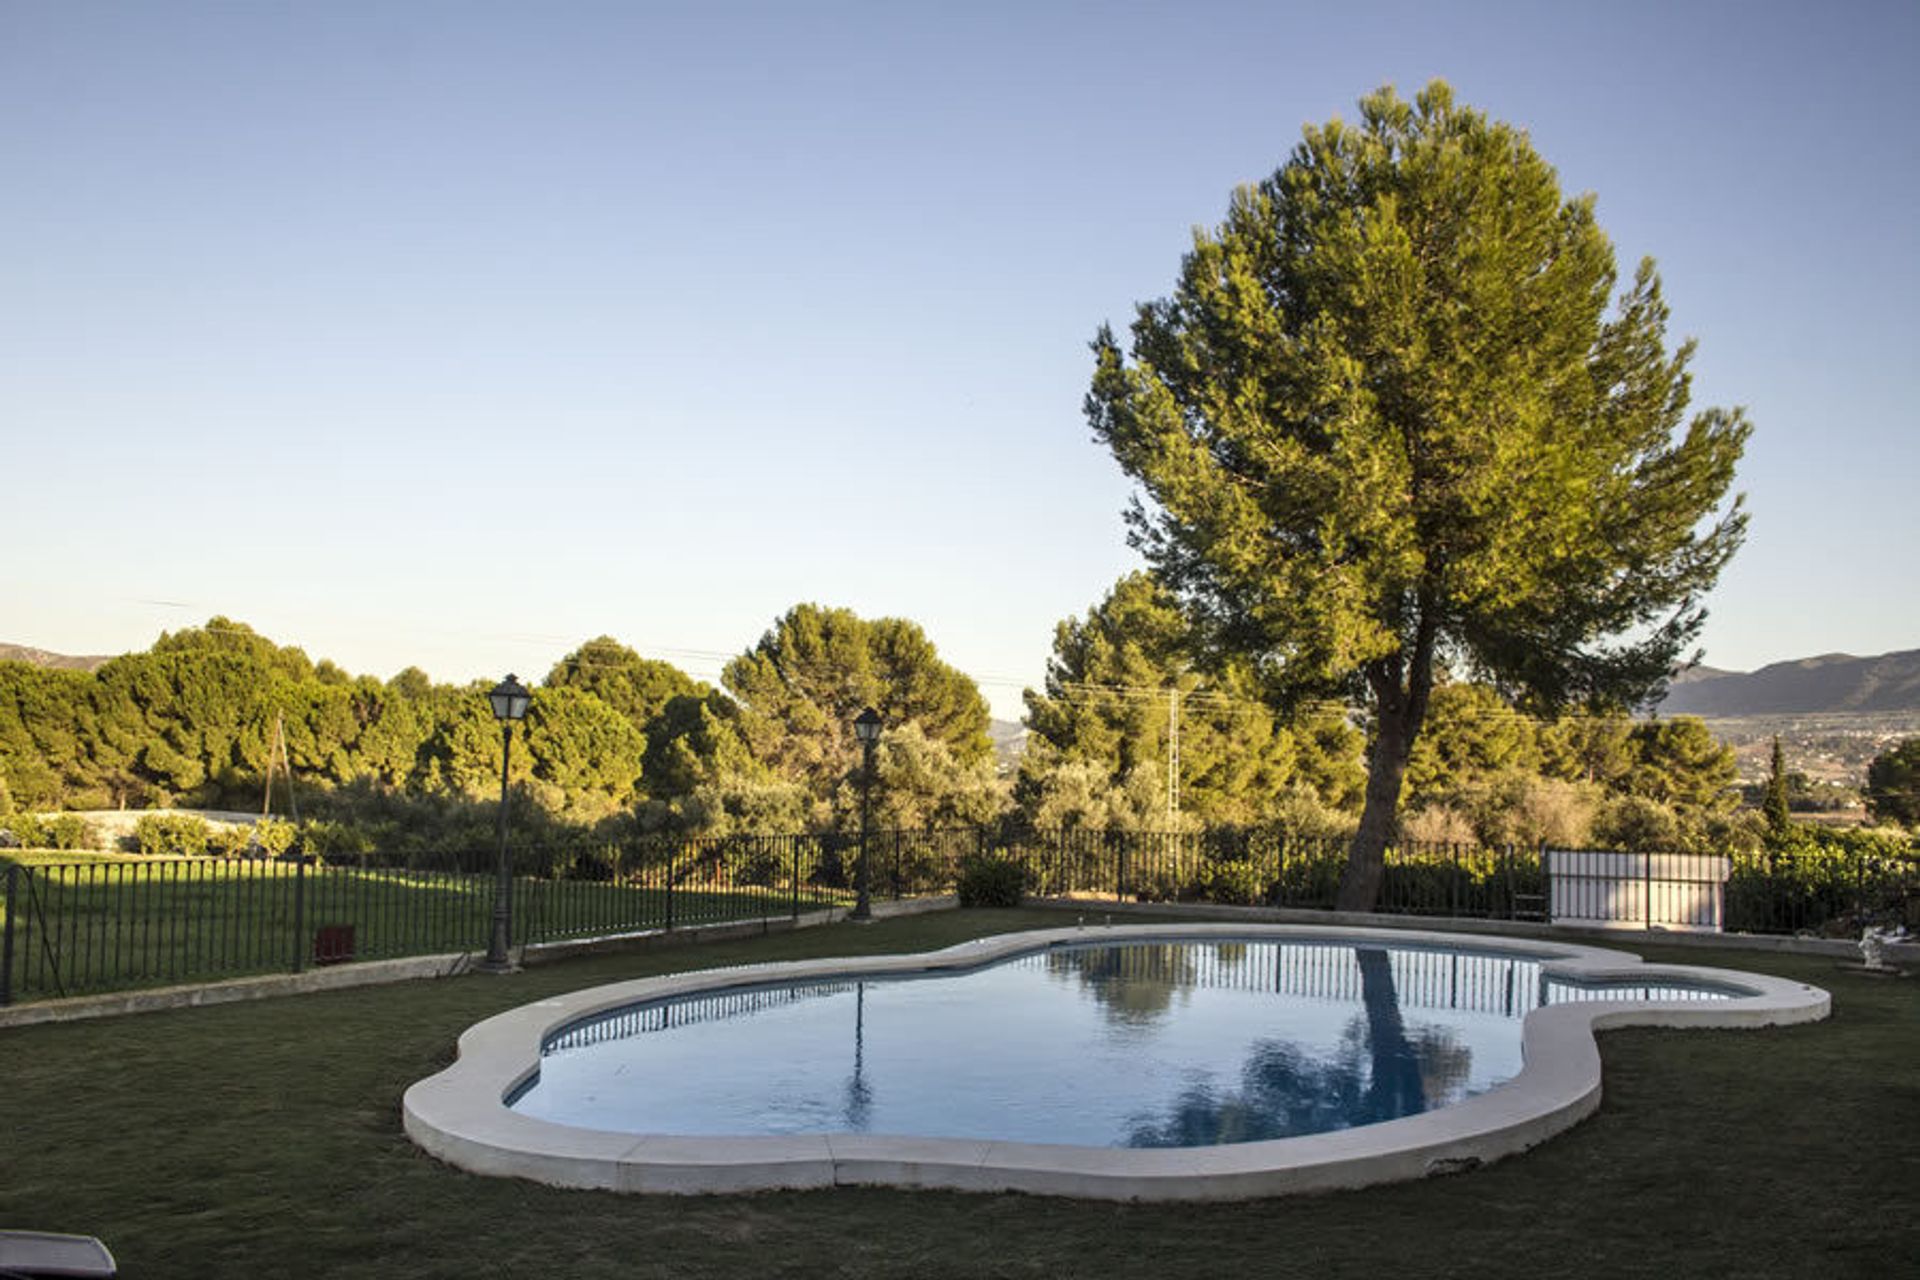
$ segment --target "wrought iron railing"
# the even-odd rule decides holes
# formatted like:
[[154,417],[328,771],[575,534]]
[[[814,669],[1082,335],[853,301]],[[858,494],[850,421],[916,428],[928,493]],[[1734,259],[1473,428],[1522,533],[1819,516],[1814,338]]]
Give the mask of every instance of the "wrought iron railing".
[[[352,960],[482,951],[486,944],[495,894],[497,850],[397,856],[0,861],[0,1003],[291,970]],[[1818,929],[1856,933],[1862,922],[1920,924],[1920,861],[1909,855],[1825,855],[1820,859],[1608,854],[1407,842],[1388,849],[1375,911],[1387,914],[1776,933]],[[1020,864],[1033,895],[1089,901],[1198,902],[1331,909],[1347,855],[1346,842],[1260,827],[1151,832],[972,828],[875,832],[868,843],[874,897],[895,899],[952,891],[969,856],[1005,858]],[[857,836],[816,834],[647,839],[512,850],[513,946],[784,917],[851,903]]]

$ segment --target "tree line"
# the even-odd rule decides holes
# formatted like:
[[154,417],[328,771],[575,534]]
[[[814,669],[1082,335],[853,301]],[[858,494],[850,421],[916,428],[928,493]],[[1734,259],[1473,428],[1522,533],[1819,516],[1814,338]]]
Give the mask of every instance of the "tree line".
[[[996,768],[986,699],[915,623],[797,604],[724,668],[717,688],[603,635],[560,658],[540,681],[509,765],[518,828],[530,838],[847,830],[857,820],[860,753],[850,722],[870,704],[887,726],[875,759],[875,821],[891,829],[1016,821],[1033,826],[1168,830],[1271,823],[1322,835],[1351,831],[1363,797],[1369,725],[1330,703],[1282,714],[1260,700],[1251,678],[1231,666],[1204,671],[1190,656],[1188,631],[1172,594],[1148,573],[1126,576],[1092,610],[1058,624],[1044,688],[1027,692],[1028,747],[1013,771]],[[274,783],[276,813],[298,804],[312,845],[337,849],[485,842],[501,777],[501,736],[484,697],[490,681],[438,685],[413,666],[388,679],[352,674],[222,616],[86,672],[0,662],[0,810],[260,808],[280,735],[297,790]],[[1625,843],[1698,838],[1732,808],[1733,757],[1694,720],[1633,723],[1623,715],[1536,722],[1478,683],[1442,683],[1429,729],[1410,767],[1408,834],[1425,839],[1581,843],[1597,834]]]

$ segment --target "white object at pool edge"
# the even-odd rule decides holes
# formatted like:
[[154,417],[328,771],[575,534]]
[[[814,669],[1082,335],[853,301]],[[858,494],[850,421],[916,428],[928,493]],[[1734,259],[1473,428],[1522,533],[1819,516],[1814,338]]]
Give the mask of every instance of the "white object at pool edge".
[[[1826,991],[1771,976],[1700,967],[1647,965],[1632,953],[1571,944],[1418,931],[1294,925],[1194,924],[1044,930],[982,938],[934,953],[787,962],[679,974],[598,986],[521,1006],[476,1024],[460,1036],[458,1061],[408,1089],[403,1102],[405,1130],[419,1146],[450,1164],[476,1173],[522,1177],[556,1186],[680,1194],[814,1188],[858,1184],[1144,1200],[1231,1200],[1409,1180],[1476,1166],[1527,1149],[1578,1122],[1599,1106],[1602,1074],[1595,1031],[1622,1026],[1757,1027],[1820,1020],[1831,1008]],[[700,1137],[619,1133],[554,1124],[510,1110],[504,1100],[538,1070],[540,1047],[550,1032],[596,1013],[644,1001],[771,983],[968,968],[1016,954],[1094,941],[1307,941],[1460,948],[1541,959],[1547,972],[1579,981],[1712,983],[1748,993],[1727,1001],[1573,1002],[1535,1009],[1522,1024],[1523,1066],[1514,1079],[1470,1099],[1420,1115],[1315,1135],[1216,1146],[1142,1149],[859,1134]]]

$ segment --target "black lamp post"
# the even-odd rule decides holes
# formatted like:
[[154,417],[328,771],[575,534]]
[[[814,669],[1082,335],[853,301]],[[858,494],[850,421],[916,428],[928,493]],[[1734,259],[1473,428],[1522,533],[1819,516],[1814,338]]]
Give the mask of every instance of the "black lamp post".
[[871,920],[869,840],[871,783],[874,769],[874,754],[881,734],[882,720],[878,712],[869,706],[853,722],[854,732],[863,749],[863,765],[861,777],[861,815],[859,856],[856,873],[856,903],[849,918],[858,921]]
[[511,673],[488,694],[493,715],[502,724],[503,744],[501,795],[498,817],[499,845],[491,936],[487,952],[479,967],[487,972],[504,973],[513,970],[509,955],[511,926],[512,880],[507,838],[508,829],[509,773],[513,725],[526,717],[532,695]]

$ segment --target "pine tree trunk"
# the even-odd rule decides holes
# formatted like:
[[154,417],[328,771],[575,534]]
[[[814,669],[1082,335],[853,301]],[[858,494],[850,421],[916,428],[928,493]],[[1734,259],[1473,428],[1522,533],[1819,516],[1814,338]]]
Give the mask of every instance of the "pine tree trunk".
[[1378,728],[1370,762],[1363,811],[1358,829],[1349,847],[1349,857],[1335,901],[1337,911],[1369,912],[1374,909],[1382,886],[1385,850],[1396,836],[1398,806],[1404,775],[1429,704],[1433,680],[1432,668],[1436,629],[1431,601],[1423,592],[1420,620],[1410,652],[1378,660],[1366,669],[1366,679],[1373,692]]
[[1339,911],[1372,912],[1378,898],[1384,874],[1384,853],[1396,833],[1398,800],[1412,746],[1403,715],[1382,711],[1369,769],[1363,810],[1358,829],[1350,844],[1348,859],[1334,905]]

